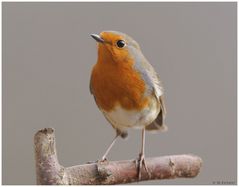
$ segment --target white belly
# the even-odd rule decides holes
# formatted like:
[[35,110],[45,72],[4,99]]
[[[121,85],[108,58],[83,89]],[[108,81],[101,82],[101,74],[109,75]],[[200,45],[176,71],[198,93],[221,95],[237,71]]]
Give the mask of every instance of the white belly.
[[152,102],[149,106],[149,107],[144,109],[140,111],[132,110],[127,110],[123,109],[120,105],[116,106],[114,110],[110,112],[103,112],[105,116],[116,129],[123,130],[129,128],[139,128],[141,129],[153,122],[156,118],[157,117],[160,110],[160,108],[156,102]]

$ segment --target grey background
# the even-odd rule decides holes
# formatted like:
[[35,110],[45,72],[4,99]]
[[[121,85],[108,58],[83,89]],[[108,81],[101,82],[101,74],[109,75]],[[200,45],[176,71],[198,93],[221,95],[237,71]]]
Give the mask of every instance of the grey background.
[[[103,30],[115,30],[127,33],[135,39],[141,46],[143,52],[159,74],[164,84],[167,110],[168,112],[166,122],[169,127],[169,132],[160,134],[146,134],[146,156],[156,156],[176,154],[191,153],[201,156],[204,162],[202,170],[199,176],[193,179],[182,179],[145,182],[141,184],[211,184],[215,181],[220,181],[236,183],[237,152],[236,147],[237,130],[236,123],[236,39],[236,3],[3,3],[3,147],[3,184],[35,184],[35,176],[33,142],[33,135],[39,129],[46,127],[52,127],[56,128],[57,147],[60,163],[65,166],[80,164],[99,159],[102,155],[115,134],[111,127],[97,108],[93,98],[89,91],[89,81],[92,67],[97,59],[96,44],[88,34],[99,33]],[[109,156],[109,160],[129,159],[136,158],[140,149],[140,130],[131,130],[128,140],[119,140],[113,148]]]

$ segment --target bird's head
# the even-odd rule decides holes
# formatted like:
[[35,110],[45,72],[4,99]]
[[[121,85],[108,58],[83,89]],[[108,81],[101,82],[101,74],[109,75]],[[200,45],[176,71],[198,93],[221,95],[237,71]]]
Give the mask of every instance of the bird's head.
[[100,33],[100,35],[95,34],[91,34],[91,35],[98,43],[98,61],[100,61],[104,63],[121,63],[131,61],[134,59],[137,54],[141,54],[140,48],[137,42],[127,35],[123,33],[116,31],[104,31]]

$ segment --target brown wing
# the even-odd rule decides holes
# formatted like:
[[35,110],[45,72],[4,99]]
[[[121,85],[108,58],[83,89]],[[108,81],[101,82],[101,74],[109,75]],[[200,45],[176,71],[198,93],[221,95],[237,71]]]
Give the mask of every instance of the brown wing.
[[[151,64],[145,59],[142,61],[141,62],[142,66],[139,66],[138,69],[142,73],[143,77],[149,86],[151,86],[152,90],[151,90],[158,102],[159,108],[160,106],[160,111],[157,117],[150,125],[146,126],[146,130],[155,131],[163,131],[167,130],[167,126],[164,123],[164,119],[166,114],[166,110],[163,95],[163,88],[158,75],[155,71]],[[140,68],[143,67],[145,68]]]

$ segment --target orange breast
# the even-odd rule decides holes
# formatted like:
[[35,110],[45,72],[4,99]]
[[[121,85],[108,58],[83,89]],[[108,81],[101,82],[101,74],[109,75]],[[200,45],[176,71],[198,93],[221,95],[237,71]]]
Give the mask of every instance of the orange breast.
[[103,62],[97,63],[94,67],[92,72],[91,79],[91,88],[96,100],[98,106],[106,111],[111,111],[118,103],[123,108],[127,110],[140,110],[148,104],[148,99],[144,97],[144,93],[146,88],[146,86],[139,73],[132,68],[132,62],[124,62],[120,63],[110,62],[111,63]]

